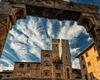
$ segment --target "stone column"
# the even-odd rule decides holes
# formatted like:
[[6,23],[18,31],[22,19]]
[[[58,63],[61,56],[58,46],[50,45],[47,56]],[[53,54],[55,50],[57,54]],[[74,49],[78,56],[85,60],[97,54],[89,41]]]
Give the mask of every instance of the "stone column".
[[98,14],[86,13],[82,13],[78,21],[77,20],[78,25],[82,25],[86,30],[89,34],[91,38],[92,37],[94,39],[95,43],[99,56],[100,56],[100,15]]
[[13,24],[14,25],[15,25],[17,20],[18,19],[27,17],[26,16],[26,5],[24,4],[19,4],[15,3],[17,4],[12,4],[9,2],[7,1],[9,0],[2,0],[5,2],[1,2],[0,7],[0,58],[4,47],[4,46],[9,30],[11,30]]
[[[4,46],[4,45],[6,41],[7,36],[9,31],[12,27],[12,24],[10,20],[10,17],[6,15],[2,15],[4,16],[0,18],[2,18],[2,21],[0,21],[0,56],[1,56]],[[0,16],[1,16],[1,15],[0,14]]]

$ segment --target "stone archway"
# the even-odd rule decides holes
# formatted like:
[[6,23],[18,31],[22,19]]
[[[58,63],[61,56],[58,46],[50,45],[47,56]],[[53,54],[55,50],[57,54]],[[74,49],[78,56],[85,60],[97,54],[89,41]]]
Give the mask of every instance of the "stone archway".
[[30,15],[34,16],[43,17],[51,19],[66,20],[72,20],[77,21],[78,24],[84,26],[88,33],[89,33],[90,37],[92,37],[94,40],[96,44],[96,48],[97,48],[99,55],[100,53],[100,15],[98,13],[98,7],[96,6],[83,4],[75,3],[70,3],[62,1],[52,0],[46,1],[48,0],[2,0],[2,2],[0,4],[0,56],[1,56],[4,46],[6,39],[7,36],[9,31],[12,27],[12,25],[16,24],[16,20],[21,18],[25,18],[27,16],[25,15]]

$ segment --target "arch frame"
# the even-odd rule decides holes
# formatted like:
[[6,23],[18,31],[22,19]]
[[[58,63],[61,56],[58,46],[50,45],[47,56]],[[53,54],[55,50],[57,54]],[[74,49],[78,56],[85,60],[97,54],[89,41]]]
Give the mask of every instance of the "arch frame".
[[[90,37],[92,37],[94,39],[96,46],[97,50],[100,56],[100,15],[98,13],[98,9],[100,9],[96,6],[76,3],[71,3],[63,2],[63,1],[59,3],[60,2],[52,2],[51,0],[50,4],[49,4],[44,0],[44,3],[46,3],[48,4],[40,5],[43,4],[43,2],[34,2],[34,3],[29,2],[26,4],[25,2],[21,3],[23,2],[17,2],[11,3],[12,0],[2,0],[4,1],[0,3],[0,56],[1,56],[4,46],[8,33],[10,30],[11,28],[12,30],[12,25],[15,25],[17,20],[17,19],[24,18],[27,16],[25,15],[30,15],[30,14],[34,16],[43,17],[51,19],[57,19],[62,21],[63,20],[76,20],[79,26],[80,25],[81,25],[85,27],[86,31],[89,33]],[[84,24],[84,20],[88,20],[87,21],[89,24],[90,25],[84,26]],[[47,14],[49,14],[49,16],[45,16],[44,13]],[[38,12],[38,10],[36,9],[40,9],[41,11],[42,12]],[[48,13],[48,12],[52,11],[53,11],[52,14]],[[56,16],[55,13],[55,12],[57,12]],[[69,16],[65,16],[65,14],[67,15]],[[27,12],[27,10],[29,11],[30,12]],[[38,3],[39,5],[39,6],[37,5]],[[33,13],[37,12],[36,13],[36,14]],[[75,15],[73,14],[74,12],[75,14]],[[25,1],[26,0],[22,0],[24,1]],[[56,3],[54,4],[51,3]],[[29,9],[30,9],[30,11],[28,10]],[[81,7],[78,7],[79,6]],[[48,11],[45,11],[46,10]]]

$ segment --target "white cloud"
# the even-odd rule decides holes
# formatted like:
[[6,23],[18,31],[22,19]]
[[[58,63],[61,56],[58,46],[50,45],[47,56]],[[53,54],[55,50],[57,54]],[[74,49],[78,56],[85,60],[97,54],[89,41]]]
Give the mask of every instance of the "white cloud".
[[70,48],[70,53],[71,51],[72,55],[74,55],[80,52],[79,49],[81,48]]
[[[28,55],[30,55],[30,53],[34,55],[39,58],[40,58],[40,50],[43,49],[50,49],[49,42],[50,44],[50,39],[55,38],[55,34],[56,34],[53,30],[57,31],[58,30],[60,30],[58,34],[58,31],[56,37],[57,36],[58,36],[57,38],[67,39],[71,41],[69,42],[72,43],[71,40],[74,42],[75,42],[74,38],[78,37],[79,34],[83,32],[84,34],[86,33],[84,28],[82,26],[78,26],[76,22],[75,22],[73,26],[70,26],[70,21],[66,21],[62,23],[61,21],[57,22],[59,21],[54,22],[54,19],[53,21],[46,19],[47,21],[45,26],[44,27],[43,20],[42,18],[27,17],[26,20],[19,20],[16,25],[16,27],[15,25],[11,31],[10,31],[8,39],[10,42],[8,43],[11,49],[15,52],[17,56],[20,61],[29,61],[33,59],[29,59]],[[79,50],[79,48],[71,48],[71,51],[72,55],[76,54]],[[53,25],[53,23],[57,23],[56,22],[59,24],[58,27]],[[9,53],[13,55],[15,54],[13,53]],[[9,61],[8,63],[10,64]],[[58,28],[60,29],[57,29]]]
[[71,22],[66,22],[66,25],[63,26],[60,31],[58,38],[68,39],[70,41],[75,41],[75,38],[79,36],[81,32],[82,33],[87,34],[85,28],[81,26],[77,25],[76,21],[74,24],[75,25],[70,26],[69,23]]
[[63,0],[69,2],[72,0]]
[[80,69],[80,66],[79,59],[75,59],[72,63],[72,67],[78,69]]
[[91,37],[88,37],[87,41],[89,42],[93,39]]
[[0,71],[5,70],[13,70],[14,68],[14,66],[5,66],[2,64],[0,64]]
[[70,28],[69,29],[67,32],[68,39],[70,40],[74,39],[74,38],[79,36],[80,33],[84,33],[85,31],[85,29],[81,26],[77,25],[76,21],[73,26]]
[[48,20],[47,25],[47,29],[48,35],[54,38],[53,30],[53,26],[51,22],[49,21],[51,20]]
[[80,69],[79,60],[79,59],[74,58],[80,53],[80,49],[79,51],[80,48],[71,48],[70,50],[71,54],[72,58],[71,56],[72,66],[73,68]]

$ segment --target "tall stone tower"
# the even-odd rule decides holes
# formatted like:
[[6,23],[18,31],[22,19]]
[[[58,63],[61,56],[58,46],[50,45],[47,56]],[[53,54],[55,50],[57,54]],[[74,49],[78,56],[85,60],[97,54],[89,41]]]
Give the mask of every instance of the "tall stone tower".
[[72,80],[74,79],[73,76],[71,62],[71,55],[70,53],[68,40],[60,39],[62,40],[58,39],[52,39],[50,46],[51,44],[51,50],[41,50],[41,62],[36,63],[32,62],[31,63],[29,62],[20,62],[16,63],[14,70],[14,75],[21,76],[21,75],[24,76],[28,76],[37,78],[37,80],[38,80],[38,78],[45,80]]
[[52,61],[57,62],[59,61],[59,48],[60,40],[58,39],[52,39],[51,42],[50,46],[52,51]]
[[59,56],[63,64],[63,76],[65,80],[69,79],[73,79],[72,70],[71,57],[70,49],[69,48],[69,44],[68,40],[61,39],[60,41],[59,48]]

